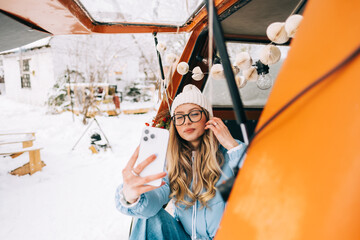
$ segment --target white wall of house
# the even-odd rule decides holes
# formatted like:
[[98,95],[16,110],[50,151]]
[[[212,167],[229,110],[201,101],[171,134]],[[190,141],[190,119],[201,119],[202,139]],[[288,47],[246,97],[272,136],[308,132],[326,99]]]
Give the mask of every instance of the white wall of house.
[[4,95],[6,93],[5,84],[6,83],[0,83],[0,95]]
[[[140,73],[139,60],[140,54],[137,46],[133,44],[135,40],[129,35],[103,35],[97,36],[76,35],[74,36],[57,36],[40,40],[22,47],[21,59],[30,59],[30,74],[31,88],[21,88],[21,74],[19,62],[20,58],[20,52],[18,48],[1,53],[0,57],[3,59],[3,65],[5,81],[5,91],[7,97],[17,101],[37,105],[44,105],[48,98],[49,93],[57,81],[64,78],[66,69],[75,70],[79,72],[85,77],[85,82],[90,81],[90,75],[99,70],[105,73],[95,81],[99,81],[118,85],[118,90],[121,91],[132,82],[141,82],[143,73]],[[117,81],[116,78],[121,78],[121,81]],[[118,71],[122,73],[117,75]]]
[[37,105],[44,105],[47,99],[49,89],[54,85],[55,81],[52,58],[52,53],[50,48],[43,48],[21,53],[21,59],[30,59],[30,76],[31,88],[21,88],[21,75],[19,60],[20,62],[20,53],[17,52],[10,54],[4,56],[4,70],[6,94],[7,97],[17,101]]
[[3,56],[0,55],[0,96],[1,94],[4,95],[5,93],[5,83],[3,81],[4,74],[3,61]]

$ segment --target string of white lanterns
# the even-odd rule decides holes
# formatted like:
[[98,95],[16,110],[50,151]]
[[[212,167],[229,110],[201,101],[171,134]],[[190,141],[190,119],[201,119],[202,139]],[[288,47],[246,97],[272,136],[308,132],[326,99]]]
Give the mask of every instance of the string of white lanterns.
[[[269,65],[272,65],[278,62],[281,58],[281,52],[279,48],[272,43],[281,44],[286,43],[289,39],[294,37],[303,17],[297,14],[289,16],[285,22],[276,22],[269,25],[266,31],[267,36],[271,41],[271,43],[265,46],[260,53],[259,60],[254,63],[252,58],[248,52],[239,52],[236,56],[233,68],[236,83],[239,88],[244,87],[248,81],[256,81],[258,87],[264,90],[269,88],[273,85],[273,81],[269,73]],[[177,66],[177,72],[182,75],[186,74],[190,71],[194,80],[199,81],[204,78],[204,74],[198,65],[192,71],[189,69],[189,65],[185,62],[180,62]],[[211,67],[210,76],[215,80],[225,79],[223,67],[221,64],[215,64]],[[166,49],[165,46],[158,45],[160,49]],[[241,70],[242,76],[237,75]]]

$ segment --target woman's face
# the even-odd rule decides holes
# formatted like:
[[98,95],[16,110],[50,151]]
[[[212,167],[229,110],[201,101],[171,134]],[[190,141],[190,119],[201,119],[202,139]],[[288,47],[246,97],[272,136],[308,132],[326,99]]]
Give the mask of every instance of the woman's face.
[[[185,116],[185,121],[181,126],[175,125],[177,131],[181,138],[189,142],[190,142],[193,147],[197,147],[200,141],[200,137],[204,134],[205,130],[205,124],[207,121],[206,117],[204,112],[202,112],[201,120],[197,122],[192,122],[190,121],[188,116]],[[200,106],[194,104],[186,103],[188,104],[183,104],[177,107],[174,114],[189,114],[191,111],[196,110],[202,110]]]

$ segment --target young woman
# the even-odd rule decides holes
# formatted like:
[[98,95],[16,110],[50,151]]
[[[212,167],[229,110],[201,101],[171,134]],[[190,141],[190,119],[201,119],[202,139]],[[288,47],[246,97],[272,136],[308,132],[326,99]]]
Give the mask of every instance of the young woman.
[[[238,162],[244,148],[242,143],[234,139],[221,119],[213,117],[211,106],[199,89],[192,85],[187,85],[179,95],[173,101],[170,113],[172,117],[170,127],[170,136],[167,154],[166,172],[156,174],[143,178],[137,175],[157,156],[150,156],[145,161],[134,168],[139,150],[138,147],[123,171],[123,184],[116,190],[116,207],[123,213],[135,217],[132,232],[130,239],[213,239],[217,230],[224,210],[225,204],[217,190],[216,186],[233,175],[233,169]],[[172,199],[174,206],[174,218],[161,207]],[[159,187],[155,187],[145,184],[159,178],[164,178],[163,184]]]

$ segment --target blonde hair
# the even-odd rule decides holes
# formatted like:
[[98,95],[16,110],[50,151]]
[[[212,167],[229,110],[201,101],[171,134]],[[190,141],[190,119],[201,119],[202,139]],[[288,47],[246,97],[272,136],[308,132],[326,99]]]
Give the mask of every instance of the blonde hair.
[[[214,197],[216,193],[216,189],[215,185],[221,176],[221,166],[223,163],[223,156],[218,150],[219,145],[217,139],[210,130],[205,130],[205,132],[201,138],[199,146],[196,150],[196,154],[194,162],[192,162],[192,151],[194,150],[188,142],[180,137],[173,123],[171,121],[170,128],[170,136],[167,154],[167,168],[170,186],[170,198],[174,198],[176,205],[183,204],[187,207],[194,205],[195,201],[199,200],[202,206],[207,206],[207,202]],[[203,109],[207,118],[208,118],[208,112]],[[189,188],[193,179],[192,189]]]

